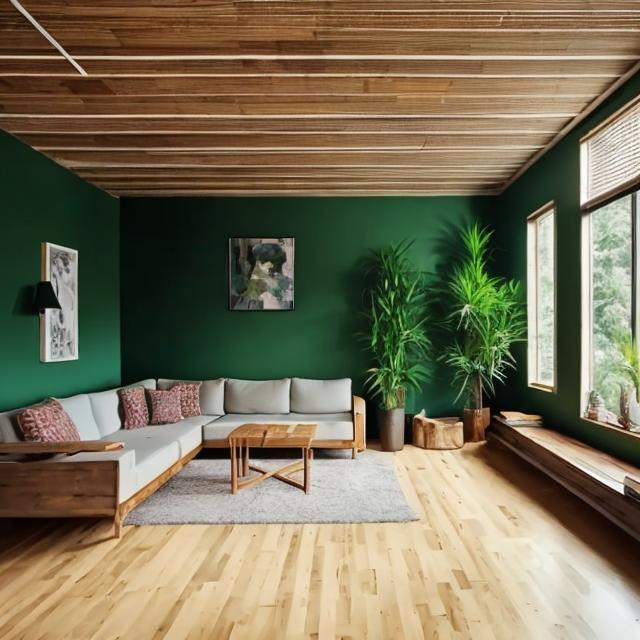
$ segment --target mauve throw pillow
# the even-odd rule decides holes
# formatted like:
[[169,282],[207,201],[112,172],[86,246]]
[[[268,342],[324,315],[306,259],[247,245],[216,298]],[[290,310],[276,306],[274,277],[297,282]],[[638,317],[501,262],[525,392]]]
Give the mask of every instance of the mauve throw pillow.
[[122,405],[124,420],[123,425],[124,429],[134,429],[144,427],[149,425],[149,413],[146,400],[144,387],[140,386],[119,389],[118,392]]
[[181,406],[181,396],[179,387],[175,386],[169,390],[147,390],[151,401],[151,420],[150,424],[155,425],[169,424],[178,422],[182,419]]
[[183,418],[199,416],[202,415],[200,407],[200,392],[201,382],[196,382],[194,383],[179,383],[172,388],[179,388],[181,412]]
[[58,401],[51,399],[41,404],[27,408],[17,415],[18,422],[23,432],[26,441],[51,442],[80,441],[80,435],[74,423]]

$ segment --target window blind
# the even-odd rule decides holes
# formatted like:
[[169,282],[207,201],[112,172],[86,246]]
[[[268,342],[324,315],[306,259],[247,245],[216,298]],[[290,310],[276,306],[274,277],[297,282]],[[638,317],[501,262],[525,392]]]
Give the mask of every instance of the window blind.
[[581,203],[584,208],[589,208],[604,201],[640,181],[640,100],[636,99],[631,103],[581,140]]

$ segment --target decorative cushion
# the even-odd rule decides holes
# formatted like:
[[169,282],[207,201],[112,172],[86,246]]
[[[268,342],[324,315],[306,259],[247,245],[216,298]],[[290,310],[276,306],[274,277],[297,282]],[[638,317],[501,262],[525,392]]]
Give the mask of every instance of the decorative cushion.
[[[225,378],[217,378],[219,379],[206,380],[202,381],[199,393],[200,411],[202,415],[214,415],[216,416],[225,414],[224,407]],[[186,383],[197,382],[190,380],[184,380],[164,379],[160,378],[157,385],[158,389],[167,390],[180,383]]]
[[151,401],[151,419],[150,424],[154,425],[169,424],[178,422],[182,419],[181,406],[181,398],[180,387],[176,386],[169,390],[152,390],[148,391],[149,397]]
[[126,429],[133,429],[148,426],[149,422],[149,413],[145,393],[145,388],[142,386],[136,386],[119,389],[118,394],[120,398],[124,417],[123,426]]
[[196,382],[194,383],[179,383],[175,386],[179,389],[181,413],[183,418],[201,416],[200,399],[200,392],[201,382]]
[[33,406],[25,409],[18,414],[18,421],[23,432],[25,439],[29,441],[44,442],[79,441],[80,435],[74,423],[57,400],[51,399],[39,405]]
[[246,414],[260,413],[269,414],[285,414],[290,412],[290,389],[291,381],[289,377],[285,379],[258,381],[234,379],[227,379],[225,387],[225,413]]
[[293,378],[291,384],[291,411],[298,413],[326,413],[349,412],[352,407],[352,382],[349,378],[325,380],[298,378]]

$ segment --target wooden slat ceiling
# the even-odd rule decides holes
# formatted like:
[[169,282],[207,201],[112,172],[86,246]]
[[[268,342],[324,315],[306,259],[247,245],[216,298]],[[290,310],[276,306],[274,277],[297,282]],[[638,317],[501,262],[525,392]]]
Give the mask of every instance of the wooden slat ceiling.
[[235,0],[0,0],[0,126],[87,180],[116,195],[357,194],[495,194],[604,95],[640,66],[640,0],[614,1],[510,0]]

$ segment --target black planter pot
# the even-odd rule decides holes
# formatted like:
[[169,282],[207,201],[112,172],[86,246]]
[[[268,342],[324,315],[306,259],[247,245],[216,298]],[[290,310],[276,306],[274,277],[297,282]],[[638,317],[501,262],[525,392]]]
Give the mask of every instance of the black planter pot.
[[387,410],[378,409],[378,420],[380,433],[381,449],[389,452],[402,450],[404,445],[405,417],[405,409],[403,407],[395,409]]

